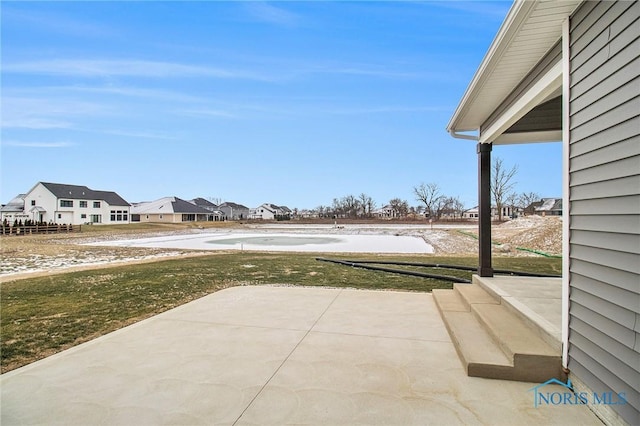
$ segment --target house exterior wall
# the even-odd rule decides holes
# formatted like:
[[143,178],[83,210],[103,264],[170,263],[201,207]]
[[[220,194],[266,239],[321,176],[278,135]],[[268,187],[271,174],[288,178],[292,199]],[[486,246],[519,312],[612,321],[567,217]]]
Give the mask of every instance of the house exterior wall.
[[147,223],[178,223],[182,222],[182,214],[176,214],[172,213],[164,214],[148,214],[142,213],[139,214],[140,218],[140,222]]
[[263,204],[257,208],[256,209],[255,218],[265,220],[274,220],[275,218],[275,212],[271,210]]
[[[38,183],[25,197],[25,214],[28,214],[30,219],[36,221],[52,222],[58,224],[82,224],[90,222],[108,224],[121,224],[130,222],[129,206],[110,206],[105,200],[82,200],[71,198],[58,198],[42,184]],[[63,206],[61,203],[62,200],[71,202],[71,206]],[[34,211],[34,207],[41,207],[44,211]],[[112,210],[115,217],[112,221]]]
[[569,139],[569,265],[569,283],[570,287],[568,367],[573,377],[597,393],[623,394],[627,403],[609,406],[627,422],[636,425],[640,420],[640,119],[640,2],[585,2],[571,17],[569,25],[570,90],[569,105],[570,122]]
[[223,204],[217,208],[222,212],[223,212],[227,220],[239,220],[248,219],[251,213],[249,208],[233,207]]

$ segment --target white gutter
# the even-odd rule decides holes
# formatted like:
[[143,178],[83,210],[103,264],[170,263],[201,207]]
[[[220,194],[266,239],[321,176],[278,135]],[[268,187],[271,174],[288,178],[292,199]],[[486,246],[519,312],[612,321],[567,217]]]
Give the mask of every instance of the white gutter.
[[458,139],[462,139],[478,141],[479,137],[478,136],[462,134],[458,133],[453,129],[449,129],[448,131],[451,136]]

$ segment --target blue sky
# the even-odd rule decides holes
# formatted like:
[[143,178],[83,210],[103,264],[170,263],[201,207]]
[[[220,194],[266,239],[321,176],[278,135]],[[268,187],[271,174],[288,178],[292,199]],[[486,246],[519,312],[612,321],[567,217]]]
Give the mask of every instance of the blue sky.
[[[411,189],[423,182],[437,182],[445,195],[457,196],[470,208],[476,204],[477,159],[474,142],[452,139],[444,129],[508,11],[512,2],[355,2],[122,2],[2,2],[2,111],[0,200],[4,203],[41,181],[82,185],[98,190],[114,190],[130,202],[156,199],[165,196],[218,198],[255,207],[264,202],[307,208],[331,204],[334,198],[366,192],[380,207],[396,196],[418,206]],[[548,197],[561,195],[561,143],[495,147],[493,152],[508,166],[518,165],[516,192],[535,192]]]

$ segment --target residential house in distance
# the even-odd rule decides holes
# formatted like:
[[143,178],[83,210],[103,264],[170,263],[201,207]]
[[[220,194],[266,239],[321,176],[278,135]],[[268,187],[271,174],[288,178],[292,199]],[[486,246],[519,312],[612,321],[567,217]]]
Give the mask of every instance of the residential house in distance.
[[202,221],[214,221],[216,214],[211,211],[179,198],[171,196],[172,197],[166,197],[150,202],[135,203],[131,208],[132,220],[134,222],[175,223]]
[[380,219],[392,219],[398,217],[399,217],[399,212],[390,205],[386,205],[378,209],[374,210],[373,215],[376,217]]
[[55,183],[39,182],[24,196],[24,214],[28,215],[31,221],[61,224],[71,224],[75,225],[88,223],[97,224],[125,224],[130,222],[130,204],[115,192],[93,190],[85,186],[72,185]]
[[463,212],[462,217],[463,219],[474,220],[478,220],[479,216],[479,213],[478,206],[475,206],[475,207],[468,209]]
[[491,154],[505,144],[552,142],[562,143],[563,183],[563,271],[561,283],[561,346],[562,364],[577,394],[624,396],[624,401],[589,401],[588,406],[607,424],[640,424],[640,252],[640,25],[640,1],[515,0],[509,12],[446,128],[453,137],[476,140],[479,169],[479,248],[477,281],[493,280],[490,209]]
[[562,198],[543,198],[542,200],[533,203],[525,209],[525,213],[532,214],[543,216],[562,216]]
[[213,214],[213,221],[219,221],[223,220],[224,213],[220,211],[217,205],[203,198],[198,198],[188,201],[197,206],[209,211]]
[[[502,206],[502,219],[505,220],[511,219],[518,216],[522,210],[515,207],[507,206]],[[466,210],[462,214],[462,219],[473,220],[478,220],[479,216],[479,210],[478,205],[474,207]],[[500,216],[499,216],[497,207],[493,206],[491,208],[491,216],[492,220],[499,220]]]
[[217,207],[224,215],[224,220],[244,220],[249,218],[250,214],[250,209],[243,205],[232,202],[224,202]]
[[288,207],[284,206],[280,206],[273,204],[265,203],[253,210],[249,217],[249,218],[253,219],[264,220],[275,220],[290,219],[292,212]]
[[296,218],[304,219],[317,218],[319,217],[319,214],[317,210],[305,209],[301,209],[296,216]]
[[14,223],[19,221],[23,222],[26,220],[31,219],[30,215],[24,213],[24,198],[27,194],[19,194],[5,205],[0,208],[0,222],[4,223],[6,221],[10,226]]

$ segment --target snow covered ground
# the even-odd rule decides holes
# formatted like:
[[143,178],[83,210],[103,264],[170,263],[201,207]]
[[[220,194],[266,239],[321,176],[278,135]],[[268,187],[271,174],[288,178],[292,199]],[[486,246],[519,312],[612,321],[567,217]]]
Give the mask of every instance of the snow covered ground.
[[224,233],[211,233],[195,235],[176,235],[148,238],[90,243],[92,245],[124,247],[134,247],[205,250],[232,250],[265,251],[314,252],[353,253],[434,253],[433,247],[422,238],[414,236],[390,235],[369,235],[306,233],[276,233],[272,232],[260,233],[228,232]]

